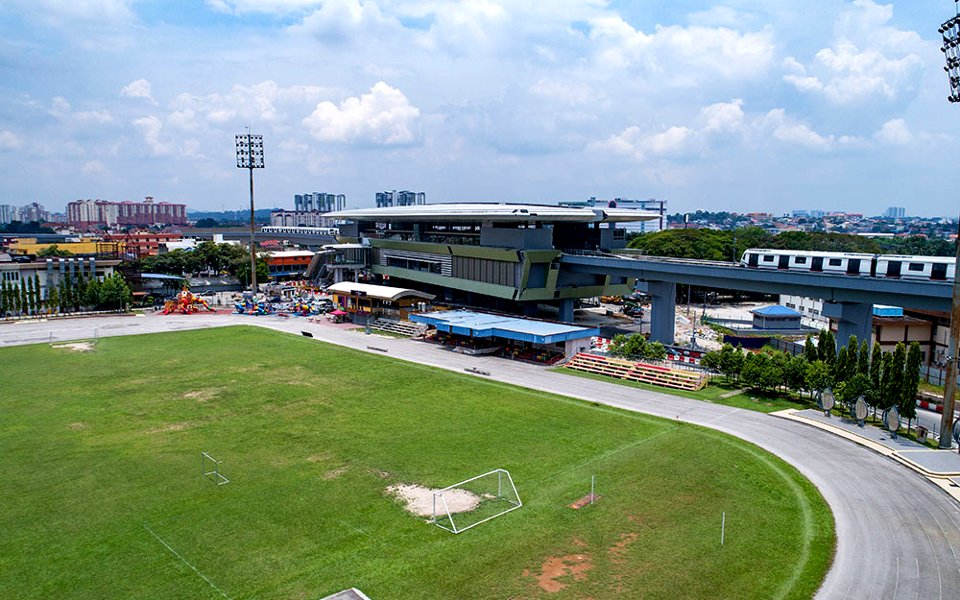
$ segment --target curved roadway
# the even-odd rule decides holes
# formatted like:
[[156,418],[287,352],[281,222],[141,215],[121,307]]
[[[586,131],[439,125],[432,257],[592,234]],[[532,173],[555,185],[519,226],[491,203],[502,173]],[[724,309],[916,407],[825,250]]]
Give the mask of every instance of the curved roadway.
[[391,356],[460,372],[469,367],[489,372],[491,378],[514,384],[713,428],[752,442],[791,463],[818,487],[833,511],[836,524],[837,546],[834,561],[816,597],[834,599],[955,599],[960,597],[960,505],[921,475],[896,462],[842,438],[802,424],[756,412],[717,405],[553,372],[541,367],[486,357],[468,357],[409,340],[367,336],[331,326],[271,317],[250,317],[200,314],[187,316],[152,317],[121,317],[0,325],[0,346],[48,341],[51,331],[57,340],[85,337],[120,335],[238,324],[260,325],[296,334],[305,329],[320,340],[362,349],[370,345],[387,350]]

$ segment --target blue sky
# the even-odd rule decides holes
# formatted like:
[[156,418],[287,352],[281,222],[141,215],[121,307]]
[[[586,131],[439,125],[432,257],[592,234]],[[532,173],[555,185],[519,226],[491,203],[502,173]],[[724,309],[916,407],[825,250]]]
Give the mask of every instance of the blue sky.
[[247,203],[247,174],[235,167],[233,136],[248,127],[264,136],[267,169],[256,173],[257,204],[290,207],[295,192],[346,193],[349,207],[372,206],[374,192],[387,188],[426,191],[428,201],[552,202],[596,197],[664,198],[672,211],[715,210],[786,212],[806,207],[879,214],[890,205],[906,206],[908,214],[957,216],[960,196],[950,184],[960,163],[960,106],[950,106],[937,26],[956,10],[950,0],[815,0],[641,1],[563,0],[383,1],[337,0],[4,0],[0,14],[0,203],[21,204],[36,201],[57,210],[78,197],[126,200],[149,196],[199,209],[240,209]]

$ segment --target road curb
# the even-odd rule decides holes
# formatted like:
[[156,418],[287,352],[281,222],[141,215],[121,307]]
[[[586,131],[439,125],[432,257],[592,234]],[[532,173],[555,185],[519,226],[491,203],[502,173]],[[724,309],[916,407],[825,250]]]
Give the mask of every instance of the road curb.
[[807,425],[846,439],[870,450],[888,457],[921,475],[948,494],[956,501],[960,503],[960,487],[950,479],[960,475],[954,472],[934,472],[903,456],[899,452],[865,437],[841,428],[810,419],[798,414],[797,409],[788,409],[769,414],[771,415]]

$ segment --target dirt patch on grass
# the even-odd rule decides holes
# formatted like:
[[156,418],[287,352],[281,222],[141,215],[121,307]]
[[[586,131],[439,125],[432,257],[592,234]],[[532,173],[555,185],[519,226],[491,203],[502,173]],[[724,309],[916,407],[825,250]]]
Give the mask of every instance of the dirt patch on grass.
[[618,542],[608,549],[608,553],[611,563],[621,565],[625,560],[624,555],[630,545],[634,544],[639,534],[635,532],[621,534],[620,539]]
[[222,391],[222,388],[207,388],[199,390],[184,393],[182,398],[189,399],[194,399],[200,402],[206,402],[219,396]]
[[560,580],[570,578],[574,581],[581,581],[585,580],[589,571],[593,566],[592,558],[588,554],[580,553],[548,558],[542,565],[539,575],[524,569],[523,576],[535,578],[539,587],[549,593],[556,593],[566,588],[570,584]]
[[75,352],[92,352],[95,348],[95,344],[92,342],[76,342],[74,343],[67,343],[57,344],[53,346],[54,348],[65,349]]
[[317,454],[308,456],[306,460],[311,463],[325,462],[331,458],[329,454],[325,453],[320,453],[322,454]]
[[347,472],[350,469],[346,466],[336,468],[328,471],[323,474],[322,477],[325,480],[332,480],[337,478]]
[[603,496],[587,494],[567,506],[576,510],[577,510],[591,504],[591,499],[594,503],[600,500]]
[[[440,489],[433,489],[413,484],[395,484],[386,488],[387,492],[402,500],[406,506],[406,510],[417,516],[433,516],[433,494]],[[479,504],[482,497],[465,490],[448,490],[444,495],[446,506],[450,513],[459,513],[473,511]]]
[[81,422],[74,422],[67,425],[68,429],[75,431],[80,431],[88,429],[88,424]]
[[193,424],[189,422],[181,422],[169,424],[164,426],[151,429],[146,431],[147,434],[152,434],[183,431],[193,427]]

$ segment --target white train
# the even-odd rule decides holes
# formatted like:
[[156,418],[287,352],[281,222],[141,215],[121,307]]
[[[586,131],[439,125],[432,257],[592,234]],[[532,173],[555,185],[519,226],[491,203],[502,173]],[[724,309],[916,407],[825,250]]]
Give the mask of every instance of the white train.
[[949,281],[955,279],[955,257],[892,255],[878,255],[862,253],[854,253],[761,249],[751,248],[744,252],[740,261],[741,266],[762,269],[802,271],[843,275],[936,281]]
[[335,236],[339,235],[339,230],[335,227],[289,226],[261,226],[261,233],[276,234],[302,235],[323,236]]

